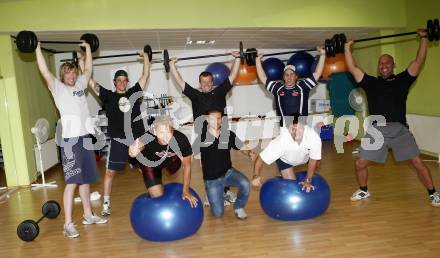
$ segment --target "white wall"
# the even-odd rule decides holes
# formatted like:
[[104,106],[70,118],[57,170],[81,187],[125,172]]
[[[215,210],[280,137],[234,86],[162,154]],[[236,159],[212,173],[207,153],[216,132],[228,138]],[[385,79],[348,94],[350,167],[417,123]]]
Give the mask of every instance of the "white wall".
[[[262,84],[258,85],[249,85],[235,86],[228,95],[227,100],[228,109],[232,110],[229,114],[233,116],[258,115],[265,115],[270,112],[273,112],[273,97],[264,88]],[[106,59],[98,59],[94,61],[94,79],[108,89],[114,89],[112,78],[113,73],[118,69],[124,69],[128,71],[129,75],[130,84],[135,83],[140,75],[142,68],[141,62],[137,61],[135,56],[129,57]],[[163,64],[152,64],[151,73],[146,92],[156,95],[165,94],[169,95],[185,108],[191,111],[191,105],[189,100],[183,96],[179,87],[172,79],[167,76],[163,68]],[[198,76],[211,62],[226,62],[230,66],[231,57],[222,57],[182,61],[178,63],[179,70],[184,80],[194,87],[198,88]],[[214,50],[178,51],[169,50],[170,56],[175,56],[180,57],[211,54],[223,53],[229,50],[216,49]],[[309,99],[309,108],[311,99],[326,99],[326,88],[324,84],[321,84],[313,90]],[[91,115],[97,114],[100,109],[98,101],[90,93],[87,98]],[[71,54],[65,53],[55,55],[57,70],[61,63],[60,60],[66,58],[71,58]],[[99,55],[108,55],[126,53],[131,53],[134,51],[102,51]],[[285,49],[265,49],[261,52],[266,53],[286,51]],[[285,55],[283,56],[277,56],[282,60],[287,60],[291,55]],[[161,54],[155,54],[152,59],[162,59]]]
[[440,155],[440,135],[439,131],[440,125],[440,117],[436,116],[428,116],[412,114],[407,114],[407,120],[411,131],[414,136],[419,147],[422,151],[426,151],[430,154],[435,154]]

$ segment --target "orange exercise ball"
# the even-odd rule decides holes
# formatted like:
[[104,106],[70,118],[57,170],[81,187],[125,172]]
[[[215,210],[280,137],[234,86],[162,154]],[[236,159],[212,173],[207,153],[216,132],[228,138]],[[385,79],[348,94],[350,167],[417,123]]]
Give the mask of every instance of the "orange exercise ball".
[[324,80],[328,80],[330,78],[331,74],[339,72],[347,72],[348,70],[345,60],[345,56],[343,53],[339,53],[334,56],[336,57],[326,57],[325,63],[322,76]]
[[233,84],[236,85],[247,85],[256,83],[257,79],[257,77],[256,66],[248,66],[245,60],[240,66],[240,68],[237,76]]

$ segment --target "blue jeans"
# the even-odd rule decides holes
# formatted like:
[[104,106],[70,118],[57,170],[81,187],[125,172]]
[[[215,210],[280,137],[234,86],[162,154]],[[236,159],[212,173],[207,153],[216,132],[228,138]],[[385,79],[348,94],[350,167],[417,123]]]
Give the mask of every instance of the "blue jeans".
[[218,217],[222,216],[224,213],[224,187],[229,186],[238,187],[238,193],[236,201],[234,204],[234,209],[244,208],[248,200],[250,190],[250,186],[249,179],[239,171],[233,168],[229,168],[224,177],[219,178],[212,180],[205,180],[205,188],[210,205],[213,216]]

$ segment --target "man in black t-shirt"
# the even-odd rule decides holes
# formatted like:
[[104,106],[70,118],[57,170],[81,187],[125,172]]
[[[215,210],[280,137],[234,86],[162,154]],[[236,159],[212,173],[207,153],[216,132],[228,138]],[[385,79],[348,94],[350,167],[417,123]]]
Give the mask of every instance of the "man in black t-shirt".
[[[225,111],[226,105],[226,94],[233,88],[232,84],[238,73],[240,66],[240,57],[238,51],[231,51],[231,55],[236,58],[231,68],[231,71],[227,79],[220,85],[214,87],[213,82],[213,75],[209,72],[204,71],[199,76],[200,90],[195,89],[185,82],[178,71],[176,66],[177,58],[172,58],[169,63],[170,65],[170,70],[175,80],[182,90],[184,95],[190,99],[192,103],[194,127],[195,134],[200,134],[205,126],[203,120],[196,120],[203,115],[206,115],[208,110],[217,109],[221,109],[224,115],[227,112]],[[225,194],[226,200],[232,203],[235,201],[235,197],[229,188],[225,188]]]
[[[224,212],[224,199],[223,188],[229,186],[238,187],[238,193],[237,198],[234,204],[234,212],[236,217],[240,219],[246,219],[247,215],[244,209],[248,199],[250,187],[248,178],[239,171],[232,167],[230,152],[231,149],[239,150],[243,148],[244,144],[233,132],[227,129],[227,126],[222,127],[222,110],[213,110],[208,112],[207,119],[208,122],[207,129],[202,132],[195,141],[193,145],[193,149],[196,154],[200,151],[203,176],[206,191],[211,208],[212,214],[216,217],[222,216]],[[249,156],[254,161],[257,155],[251,150],[241,150],[244,154]]]
[[135,159],[130,159],[128,155],[128,146],[124,144],[124,140],[135,139],[141,136],[145,131],[142,119],[139,119],[141,113],[140,109],[143,99],[143,92],[150,73],[150,61],[146,53],[139,53],[143,60],[143,72],[137,83],[132,87],[127,90],[128,80],[128,75],[126,71],[122,70],[118,70],[114,75],[114,81],[115,91],[111,91],[91,80],[95,92],[99,97],[108,119],[108,133],[111,139],[110,141],[106,165],[106,173],[104,181],[104,200],[101,215],[110,215],[111,209],[110,197],[112,190],[112,184],[116,171],[121,171],[125,169],[127,159],[134,168],[138,165]]
[[[359,156],[355,164],[357,178],[360,188],[354,192],[351,198],[352,201],[357,201],[368,198],[370,195],[367,185],[368,173],[368,165],[369,161],[384,163],[389,148],[393,149],[393,154],[396,161],[410,160],[418,175],[421,182],[427,189],[431,202],[432,206],[440,207],[440,196],[435,189],[430,171],[424,164],[420,157],[420,152],[413,136],[409,130],[406,119],[406,102],[410,86],[416,79],[421,70],[426,58],[428,40],[426,31],[420,29],[417,31],[419,38],[419,46],[416,59],[411,62],[406,70],[394,76],[395,63],[392,56],[385,54],[380,57],[378,64],[379,77],[374,77],[367,74],[357,67],[352,56],[351,50],[354,40],[345,44],[345,52],[346,62],[349,69],[359,86],[365,90],[367,98],[370,115],[380,116],[372,126],[367,129],[366,137],[372,142],[380,142],[382,138],[384,143],[379,146],[365,146],[361,144]],[[384,118],[386,121],[379,121]]]
[[197,206],[197,199],[189,192],[191,176],[191,166],[192,148],[186,136],[182,133],[173,129],[171,119],[167,116],[161,116],[156,118],[153,124],[153,130],[147,133],[140,138],[137,138],[133,144],[129,148],[129,155],[136,158],[139,161],[143,176],[145,185],[148,193],[153,199],[163,195],[162,170],[166,169],[168,173],[173,174],[177,172],[182,165],[184,173],[182,199],[188,200],[193,208]]
[[[223,110],[223,114],[226,106],[226,95],[232,88],[232,84],[238,73],[240,66],[240,62],[239,53],[236,51],[232,51],[231,54],[235,59],[228,77],[223,83],[214,87],[213,82],[213,76],[210,72],[204,71],[199,76],[200,90],[195,89],[185,82],[178,71],[176,66],[177,58],[172,58],[170,61],[170,70],[175,80],[182,90],[182,93],[190,99],[192,103],[193,115],[193,119],[196,125],[196,119],[202,115],[206,115],[206,112],[214,108],[219,108]],[[201,131],[196,131],[196,133],[201,133]]]

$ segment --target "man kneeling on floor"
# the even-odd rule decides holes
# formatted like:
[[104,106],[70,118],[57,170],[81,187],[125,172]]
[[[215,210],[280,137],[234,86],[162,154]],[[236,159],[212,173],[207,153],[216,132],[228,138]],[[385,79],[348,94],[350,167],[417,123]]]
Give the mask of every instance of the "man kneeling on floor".
[[[227,120],[225,120],[226,124],[222,127],[222,111],[214,109],[207,112],[207,116],[208,126],[195,141],[193,146],[194,154],[201,153],[201,160],[204,184],[208,199],[209,200],[212,214],[216,217],[221,217],[224,213],[224,198],[223,189],[226,187],[238,187],[237,199],[233,205],[234,209],[234,213],[237,218],[243,220],[248,218],[244,208],[248,200],[250,188],[249,180],[244,174],[232,167],[230,152],[231,147],[237,150],[243,149],[244,144],[233,132],[228,129]],[[251,150],[241,150],[242,153],[248,156],[254,161],[257,155]]]

